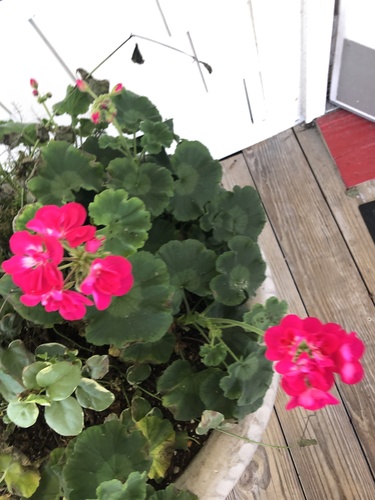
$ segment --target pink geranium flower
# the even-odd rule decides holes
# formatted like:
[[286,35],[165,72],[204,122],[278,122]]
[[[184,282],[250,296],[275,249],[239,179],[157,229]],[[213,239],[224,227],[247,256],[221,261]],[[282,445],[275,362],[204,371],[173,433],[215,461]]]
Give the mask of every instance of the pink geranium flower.
[[287,410],[300,406],[308,410],[314,411],[322,408],[328,405],[334,405],[339,404],[339,400],[338,400],[331,394],[322,390],[311,387],[291,398],[286,407]]
[[85,208],[80,204],[75,202],[71,202],[61,207],[54,205],[47,205],[39,209],[36,213],[33,219],[26,223],[26,227],[40,234],[51,235],[61,240],[65,239],[73,249],[74,248],[85,242],[95,237],[96,227],[89,225],[81,225],[85,222],[87,215]]
[[14,283],[21,288],[24,293],[35,294],[42,294],[47,292],[54,286],[60,283],[62,279],[62,275],[57,267],[63,257],[63,248],[56,238],[49,236],[32,235],[26,231],[20,231],[13,234],[10,240],[10,249],[15,255],[9,259],[3,262],[2,267],[5,272],[11,275]]
[[130,262],[122,256],[108,256],[107,257],[94,259],[91,265],[89,274],[82,283],[80,287],[81,292],[87,295],[92,295],[96,306],[98,310],[105,310],[110,304],[112,296],[121,296],[127,293],[132,288],[134,280],[132,274],[132,267]]
[[337,372],[340,376],[343,382],[350,384],[354,384],[362,380],[364,373],[363,367],[359,361],[364,352],[364,343],[359,339],[353,331],[349,335],[345,332],[345,336],[342,340],[342,344],[334,356]]
[[45,294],[41,295],[30,295],[26,294],[20,297],[20,301],[27,306],[35,306],[40,303],[44,306],[45,310],[49,312],[59,311],[60,315],[66,320],[72,321],[82,319],[86,313],[86,306],[93,305],[93,302],[88,298],[77,292],[69,290],[64,290],[59,287],[56,287]]

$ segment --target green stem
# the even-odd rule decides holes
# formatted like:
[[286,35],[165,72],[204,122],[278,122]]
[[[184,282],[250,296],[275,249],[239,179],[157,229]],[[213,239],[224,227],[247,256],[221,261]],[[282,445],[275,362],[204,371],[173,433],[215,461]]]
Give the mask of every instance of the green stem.
[[57,331],[56,328],[53,328],[54,331],[57,335],[75,345],[80,349],[90,353],[91,355],[93,354],[91,350],[82,346],[78,343],[70,338],[66,336],[60,332]]
[[129,158],[132,159],[133,157],[129,149],[127,142],[120,125],[116,119],[114,119],[112,123],[113,123],[119,134],[122,139],[123,147],[121,150],[122,153]]
[[54,125],[55,125],[53,118],[54,118],[54,114],[53,116],[50,111],[46,105],[44,101],[42,104],[44,109],[46,112],[49,118],[49,119],[48,123]]
[[225,430],[219,427],[214,430],[216,430],[224,434],[241,439],[247,442],[268,447],[279,449],[290,449],[290,446],[273,445],[261,442],[258,442],[242,436],[236,434]]
[[229,328],[234,326],[238,326],[245,330],[249,332],[254,333],[261,337],[264,337],[264,331],[256,327],[243,322],[238,321],[229,319],[221,318],[210,318],[211,321],[220,328],[225,329],[225,328]]
[[161,398],[152,393],[148,391],[142,387],[138,385],[134,386],[138,389],[139,389],[145,393],[146,394],[155,399],[156,399],[161,402],[162,400]]

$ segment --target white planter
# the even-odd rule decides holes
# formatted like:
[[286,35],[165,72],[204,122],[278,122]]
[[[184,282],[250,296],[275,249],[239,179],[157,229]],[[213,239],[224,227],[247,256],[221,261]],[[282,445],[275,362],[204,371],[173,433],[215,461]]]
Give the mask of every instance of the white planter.
[[[177,488],[188,490],[197,495],[200,500],[225,500],[237,483],[239,479],[251,461],[258,445],[215,431],[210,437],[202,449],[175,483]],[[262,435],[267,425],[272,412],[279,382],[279,376],[275,372],[271,385],[266,393],[262,406],[255,412],[247,416],[240,422],[232,427],[229,431],[257,442],[261,441]],[[266,280],[251,303],[264,303],[266,299],[276,294],[272,279],[268,268]]]

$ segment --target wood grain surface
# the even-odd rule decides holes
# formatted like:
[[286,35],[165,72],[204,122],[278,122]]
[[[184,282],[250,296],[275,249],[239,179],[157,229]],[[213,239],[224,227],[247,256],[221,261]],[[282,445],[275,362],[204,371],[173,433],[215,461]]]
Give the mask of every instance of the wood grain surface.
[[[348,197],[323,142],[315,129],[299,129],[289,130],[223,161],[225,185],[229,189],[235,185],[255,185],[262,199],[269,221],[261,236],[261,244],[271,268],[279,296],[289,302],[289,312],[301,315],[318,316],[321,320],[339,322],[349,331],[356,330],[366,344],[365,366],[366,376],[362,383],[350,387],[340,383],[333,392],[344,403],[312,413],[299,409],[288,412],[284,409],[288,398],[279,390],[275,408],[275,416],[264,438],[265,443],[288,444],[290,449],[261,448],[228,500],[261,499],[306,499],[311,500],[340,499],[375,499],[375,487],[372,473],[375,463],[375,442],[374,347],[373,343],[375,311],[369,292],[375,270],[372,240],[365,235],[363,223],[358,217],[358,200]],[[305,439],[316,439],[319,445],[304,447],[297,446],[305,428]]]

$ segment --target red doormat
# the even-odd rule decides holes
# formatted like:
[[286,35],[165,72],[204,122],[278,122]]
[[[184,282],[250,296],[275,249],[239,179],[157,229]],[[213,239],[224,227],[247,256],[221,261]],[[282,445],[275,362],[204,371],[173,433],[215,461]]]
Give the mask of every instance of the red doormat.
[[333,158],[339,170],[346,187],[349,188],[366,181],[375,179],[375,123],[372,122],[347,111],[341,109],[325,115],[317,120],[318,125]]

